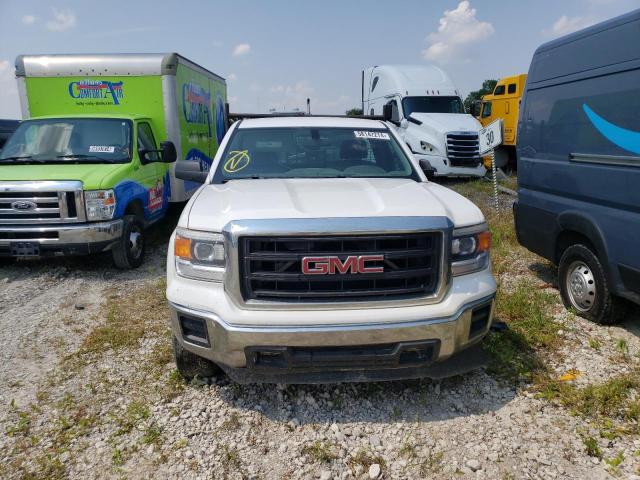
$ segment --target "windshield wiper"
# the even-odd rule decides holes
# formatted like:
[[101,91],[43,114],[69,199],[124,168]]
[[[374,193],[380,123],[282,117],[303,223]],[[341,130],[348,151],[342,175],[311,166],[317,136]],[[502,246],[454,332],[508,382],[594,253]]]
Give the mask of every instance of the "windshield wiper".
[[56,158],[65,159],[92,159],[101,161],[102,162],[111,163],[115,162],[111,159],[108,159],[94,155],[82,154],[68,154],[64,155],[60,155],[56,156]]
[[0,161],[13,161],[27,159],[32,159],[32,156],[30,155],[27,155],[23,156],[13,156],[7,157],[0,159]]

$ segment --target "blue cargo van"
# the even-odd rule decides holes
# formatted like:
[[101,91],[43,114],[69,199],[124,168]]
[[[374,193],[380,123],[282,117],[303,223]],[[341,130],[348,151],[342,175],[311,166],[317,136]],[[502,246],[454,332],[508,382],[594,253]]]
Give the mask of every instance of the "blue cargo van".
[[599,323],[613,323],[625,314],[628,300],[640,305],[640,9],[542,45],[533,56],[520,112],[517,143],[518,167],[518,200],[514,207],[515,222],[519,242],[525,247],[558,265],[558,283],[564,304],[574,309],[582,316]]

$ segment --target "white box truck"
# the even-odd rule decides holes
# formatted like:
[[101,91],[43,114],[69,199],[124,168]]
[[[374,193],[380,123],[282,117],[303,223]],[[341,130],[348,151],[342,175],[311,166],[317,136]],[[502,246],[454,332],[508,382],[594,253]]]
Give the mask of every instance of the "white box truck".
[[481,160],[479,144],[479,132],[483,126],[471,115],[466,113],[458,89],[446,72],[434,65],[382,65],[369,68],[362,72],[362,106],[364,114],[373,115],[382,115],[384,105],[390,105],[392,109],[392,120],[396,127],[397,132],[418,160],[430,163],[434,176],[463,176],[482,177],[486,172]]

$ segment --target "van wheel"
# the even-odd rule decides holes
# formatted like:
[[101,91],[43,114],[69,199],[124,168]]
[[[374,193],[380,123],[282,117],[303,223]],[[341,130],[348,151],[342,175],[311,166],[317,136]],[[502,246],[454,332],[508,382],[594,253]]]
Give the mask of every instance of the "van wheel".
[[621,320],[627,312],[627,302],[623,299],[616,297],[610,292],[603,266],[590,248],[582,244],[575,244],[565,250],[559,262],[558,275],[558,281],[561,295],[564,305],[568,308],[573,308],[579,316],[603,325],[612,324]]
[[221,370],[216,364],[206,359],[194,354],[183,348],[174,335],[173,342],[174,356],[178,372],[187,380],[191,380],[195,377],[204,378],[215,377]]
[[120,269],[133,269],[138,267],[143,264],[145,249],[145,232],[141,221],[135,215],[126,215],[124,218],[123,235],[112,248],[113,259],[116,267]]

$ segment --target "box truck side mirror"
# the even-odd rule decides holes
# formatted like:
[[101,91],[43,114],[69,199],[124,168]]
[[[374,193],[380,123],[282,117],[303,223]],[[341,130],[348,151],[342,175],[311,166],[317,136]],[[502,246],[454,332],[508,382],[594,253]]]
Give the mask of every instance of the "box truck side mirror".
[[192,161],[181,161],[176,163],[175,172],[176,178],[183,180],[196,182],[197,183],[203,183],[205,182],[209,172],[201,170],[200,166],[200,162]]
[[177,157],[177,152],[174,144],[170,141],[165,141],[160,143],[162,159],[163,163],[172,163],[176,161]]

